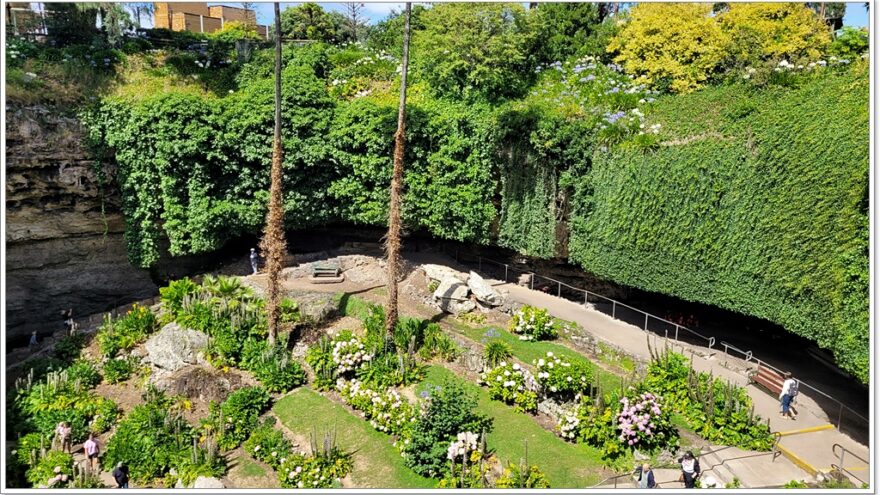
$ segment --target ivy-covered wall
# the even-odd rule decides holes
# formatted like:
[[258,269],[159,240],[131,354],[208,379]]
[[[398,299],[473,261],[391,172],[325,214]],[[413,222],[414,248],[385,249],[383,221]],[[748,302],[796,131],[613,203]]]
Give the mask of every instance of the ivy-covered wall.
[[800,88],[756,91],[745,85],[717,87],[689,95],[661,98],[651,117],[665,128],[665,142],[655,151],[617,149],[595,155],[592,170],[576,179],[571,226],[570,258],[591,272],[624,284],[718,306],[771,320],[834,351],[838,364],[866,383],[869,377],[868,246],[868,78],[861,70],[804,82]]

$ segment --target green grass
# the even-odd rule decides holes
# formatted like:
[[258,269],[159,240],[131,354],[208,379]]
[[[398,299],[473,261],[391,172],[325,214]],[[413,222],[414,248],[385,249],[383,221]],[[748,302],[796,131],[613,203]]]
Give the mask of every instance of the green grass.
[[362,298],[345,293],[338,293],[336,296],[336,302],[339,313],[343,316],[351,316],[361,319],[365,317],[369,314],[369,308],[372,303]]
[[564,441],[551,432],[544,429],[529,415],[514,411],[512,407],[490,399],[486,390],[473,383],[459,377],[445,368],[438,366],[431,366],[427,370],[425,379],[416,388],[418,392],[443,383],[447,380],[459,381],[479,398],[478,410],[494,418],[494,427],[488,438],[488,447],[494,450],[501,463],[509,461],[517,463],[525,456],[526,442],[528,447],[528,462],[538,466],[545,473],[553,488],[583,488],[591,486],[601,481],[598,474],[602,465],[598,449],[582,444],[572,444]]
[[261,477],[266,475],[266,470],[260,465],[248,457],[238,457],[236,467],[240,474],[245,477]]
[[316,431],[319,437],[325,432],[335,430],[337,443],[342,449],[353,454],[354,468],[349,476],[355,487],[368,488],[434,488],[437,481],[418,476],[406,466],[396,447],[392,445],[392,438],[375,430],[363,419],[352,414],[340,405],[309,389],[301,388],[284,397],[275,404],[273,410],[285,426],[294,432],[307,438],[311,432]]
[[[597,366],[591,361],[575,351],[563,345],[547,341],[530,342],[521,340],[515,335],[503,329],[493,328],[500,335],[490,340],[500,340],[510,345],[514,357],[525,363],[531,365],[532,361],[546,357],[546,352],[552,352],[557,356],[568,358],[572,362],[576,361],[588,364],[597,375],[601,389],[607,391],[618,388],[621,383],[621,377]],[[460,324],[453,323],[454,329],[475,341],[487,343],[490,339],[484,335],[490,328],[475,328]]]

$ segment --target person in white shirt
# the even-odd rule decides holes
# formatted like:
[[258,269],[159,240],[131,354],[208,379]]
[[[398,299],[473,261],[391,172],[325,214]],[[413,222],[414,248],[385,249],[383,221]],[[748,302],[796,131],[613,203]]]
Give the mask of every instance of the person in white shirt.
[[781,401],[781,416],[794,420],[796,418],[792,415],[791,408],[791,404],[793,397],[793,393],[796,393],[797,385],[796,381],[791,377],[791,373],[786,372],[784,376],[786,378],[782,385],[782,389],[779,396],[779,400]]

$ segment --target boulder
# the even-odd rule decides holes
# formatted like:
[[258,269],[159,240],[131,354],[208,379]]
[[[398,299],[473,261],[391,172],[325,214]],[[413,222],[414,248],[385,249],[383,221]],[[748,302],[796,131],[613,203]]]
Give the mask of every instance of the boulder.
[[478,301],[493,306],[500,306],[504,301],[502,296],[484,279],[480,275],[473,271],[470,271],[468,276],[467,285]]
[[463,282],[467,282],[467,276],[463,273],[443,265],[429,264],[423,264],[421,266],[428,278],[433,280],[442,281],[446,279],[453,278]]
[[434,298],[438,300],[448,299],[458,301],[463,301],[468,299],[469,289],[468,285],[457,279],[449,277],[442,280],[437,288],[434,292]]
[[225,488],[225,486],[220,479],[212,477],[199,476],[195,481],[192,488],[201,489],[221,489]]
[[191,364],[200,364],[203,360],[201,352],[208,344],[209,339],[207,335],[195,330],[183,328],[175,323],[168,323],[159,332],[148,339],[145,345],[147,356],[146,360],[156,367],[172,372]]
[[476,307],[476,303],[469,299],[463,301],[459,301],[454,299],[443,298],[438,300],[438,305],[441,310],[456,315],[473,311]]

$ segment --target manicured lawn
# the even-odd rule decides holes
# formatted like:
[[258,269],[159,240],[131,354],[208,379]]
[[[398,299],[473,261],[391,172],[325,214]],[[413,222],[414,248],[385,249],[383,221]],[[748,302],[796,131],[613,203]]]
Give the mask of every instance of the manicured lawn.
[[564,441],[551,432],[544,429],[531,417],[526,414],[514,411],[512,407],[490,399],[485,389],[471,382],[464,380],[445,368],[438,366],[430,366],[427,371],[426,376],[422,383],[416,386],[417,393],[442,383],[447,380],[454,380],[463,383],[467,389],[475,393],[479,400],[478,410],[494,418],[494,427],[488,438],[488,447],[493,449],[502,463],[509,461],[517,463],[525,456],[528,445],[528,462],[539,466],[551,482],[551,488],[583,488],[591,486],[601,481],[598,474],[601,468],[600,454],[597,449],[581,444],[572,444]]
[[249,477],[261,477],[266,475],[266,470],[260,465],[251,459],[244,457],[239,457],[237,460],[238,463],[237,468],[242,476]]
[[349,478],[356,487],[367,488],[435,488],[436,481],[421,477],[406,467],[396,447],[392,445],[392,438],[373,429],[367,421],[352,414],[340,405],[309,389],[301,388],[284,397],[275,404],[273,410],[287,428],[298,434],[308,438],[310,433],[316,432],[320,439],[326,431],[336,431],[337,445],[353,454],[354,468]]
[[[491,340],[500,340],[510,345],[514,357],[530,365],[535,360],[546,357],[546,352],[552,352],[557,356],[565,356],[571,361],[578,361],[588,364],[598,375],[600,385],[603,391],[609,391],[618,388],[622,382],[620,377],[599,367],[579,353],[563,345],[547,341],[539,341],[533,342],[520,340],[517,336],[506,330],[497,328],[475,328],[460,324],[454,324],[455,330],[474,340],[485,344]],[[486,333],[492,330],[497,333],[498,337],[488,337]]]

